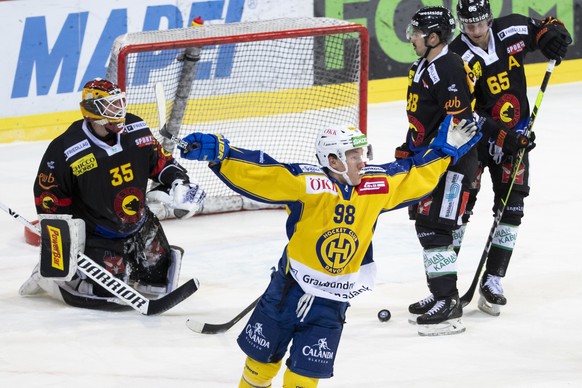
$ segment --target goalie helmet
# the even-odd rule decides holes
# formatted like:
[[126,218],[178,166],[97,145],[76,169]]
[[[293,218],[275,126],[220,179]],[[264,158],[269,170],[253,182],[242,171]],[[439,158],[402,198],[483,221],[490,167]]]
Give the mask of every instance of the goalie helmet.
[[82,93],[82,100],[80,103],[80,107],[83,117],[96,123],[105,126],[108,131],[119,133],[124,127],[126,112],[126,102],[125,93],[115,84],[109,81],[98,78],[86,83],[83,88]]
[[410,23],[407,28],[406,35],[408,40],[410,40],[415,30],[421,31],[426,36],[433,32],[439,35],[442,43],[447,44],[453,39],[455,27],[455,20],[451,12],[447,8],[440,6],[435,6],[431,7],[425,7],[418,10],[412,18]]
[[[347,176],[347,165],[346,152],[352,150],[360,148],[364,151],[363,161],[366,162],[372,159],[372,150],[371,146],[368,142],[367,137],[360,130],[353,126],[341,125],[337,126],[326,127],[318,134],[316,142],[316,156],[320,165],[334,172],[343,176],[350,185],[352,184]],[[334,155],[344,164],[344,171],[341,172],[330,166],[328,156]]]
[[489,0],[459,0],[457,6],[457,18],[458,18],[461,30],[464,30],[464,25],[469,24],[478,23],[484,20],[488,20],[490,24],[493,18],[490,5]]

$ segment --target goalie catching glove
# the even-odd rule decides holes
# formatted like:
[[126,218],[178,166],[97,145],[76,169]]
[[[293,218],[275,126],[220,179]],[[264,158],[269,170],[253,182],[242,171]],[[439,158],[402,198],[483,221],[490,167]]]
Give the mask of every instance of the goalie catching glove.
[[549,59],[556,60],[556,65],[559,65],[567,52],[567,48],[572,42],[571,36],[561,21],[553,17],[549,16],[541,22],[541,27],[536,36],[536,43],[544,55]]
[[220,163],[223,159],[227,157],[230,151],[229,141],[219,134],[208,134],[197,132],[195,132],[182,139],[189,144],[193,144],[194,146],[192,150],[188,151],[181,150],[181,157],[187,159],[191,160],[206,161],[214,163]]
[[153,213],[160,219],[173,218],[185,219],[201,212],[201,211],[206,194],[203,189],[196,184],[185,182],[181,179],[177,179],[172,183],[171,187],[159,186],[147,193],[146,196],[148,206]]
[[454,124],[452,115],[447,115],[445,119],[439,127],[438,133],[429,146],[432,149],[439,150],[444,153],[453,157],[453,165],[460,158],[468,152],[472,146],[478,142],[482,136],[477,125],[474,121],[470,121],[463,119],[458,124]]

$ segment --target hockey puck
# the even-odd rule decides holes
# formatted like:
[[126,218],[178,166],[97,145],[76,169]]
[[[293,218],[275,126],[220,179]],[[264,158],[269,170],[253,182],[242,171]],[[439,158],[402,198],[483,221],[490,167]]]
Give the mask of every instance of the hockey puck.
[[382,322],[386,322],[390,320],[391,316],[391,314],[389,310],[387,309],[383,309],[379,311],[377,315],[379,320]]

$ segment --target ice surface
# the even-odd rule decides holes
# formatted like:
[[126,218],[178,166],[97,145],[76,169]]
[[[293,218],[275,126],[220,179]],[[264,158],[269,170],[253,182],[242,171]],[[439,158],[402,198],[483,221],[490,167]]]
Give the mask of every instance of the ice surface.
[[[579,165],[580,111],[582,104],[582,83],[548,86],[535,126],[538,147],[532,152],[532,192],[526,203],[526,215],[504,286],[508,302],[500,317],[491,317],[477,310],[475,300],[464,310],[465,334],[430,338],[417,336],[415,327],[407,323],[407,305],[426,296],[421,250],[405,209],[380,216],[374,243],[379,272],[376,291],[352,301],[336,362],[334,379],[320,381],[319,387],[582,387],[582,261],[580,253],[582,194]],[[224,335],[202,335],[191,332],[185,325],[187,317],[215,323],[229,320],[261,293],[269,281],[269,268],[277,263],[286,240],[284,232],[285,212],[281,210],[261,210],[199,217],[184,221],[163,221],[169,241],[186,249],[181,275],[182,282],[193,276],[200,278],[202,288],[186,301],[161,316],[145,317],[132,311],[112,313],[73,308],[44,297],[19,297],[18,288],[26,280],[37,259],[37,249],[24,243],[22,226],[6,215],[0,215],[0,275],[0,387],[173,387],[237,387],[245,357],[235,343],[246,318]],[[1,201],[29,219],[34,219],[32,188],[38,163],[48,142],[0,144],[0,169],[2,176]],[[370,105],[369,132],[377,162],[391,161],[394,148],[402,142],[407,126],[404,101]],[[463,294],[469,285],[492,224],[490,181],[486,178],[459,260],[459,288]],[[380,308],[390,308],[393,317],[388,323],[380,323],[375,316]],[[282,372],[272,386],[280,388]],[[537,89],[530,89],[530,100],[534,101]]]

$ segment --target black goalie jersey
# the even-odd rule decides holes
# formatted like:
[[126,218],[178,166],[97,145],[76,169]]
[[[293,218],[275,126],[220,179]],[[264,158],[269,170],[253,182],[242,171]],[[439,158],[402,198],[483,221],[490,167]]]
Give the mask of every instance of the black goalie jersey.
[[91,133],[84,120],[75,121],[65,132],[50,143],[43,157],[34,184],[35,205],[38,213],[72,214],[76,218],[85,219],[87,233],[107,238],[121,238],[130,235],[139,229],[145,219],[145,197],[148,179],[153,179],[165,185],[170,185],[177,178],[188,180],[185,170],[162,147],[156,140],[145,122],[135,115],[127,114],[125,130],[118,135],[117,143],[111,146],[100,140]]
[[[527,125],[530,109],[527,99],[527,87],[525,74],[523,68],[526,54],[537,49],[535,41],[535,35],[539,29],[539,21],[517,14],[507,16],[494,19],[490,31],[489,45],[486,51],[474,45],[466,35],[462,34],[456,37],[449,47],[453,51],[459,54],[469,66],[477,79],[475,87],[475,95],[477,102],[475,110],[479,115],[483,115],[503,124],[510,128],[521,129]],[[487,137],[493,133],[485,133]]]

